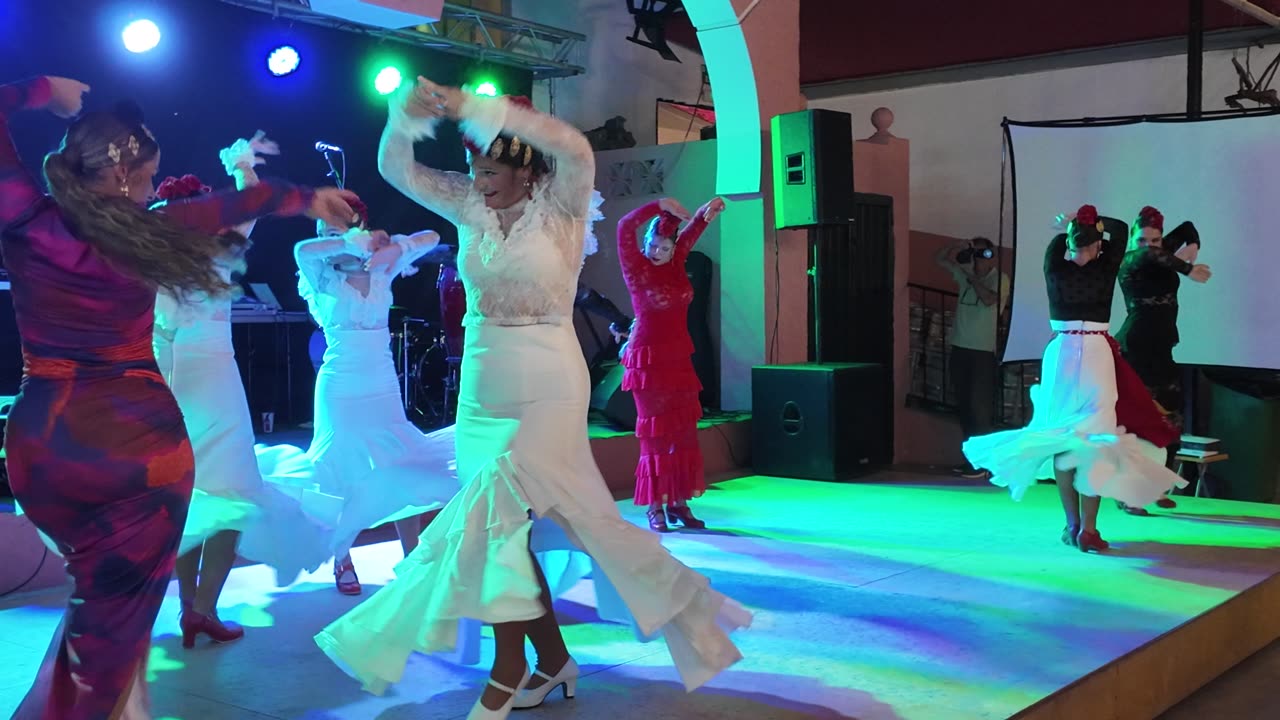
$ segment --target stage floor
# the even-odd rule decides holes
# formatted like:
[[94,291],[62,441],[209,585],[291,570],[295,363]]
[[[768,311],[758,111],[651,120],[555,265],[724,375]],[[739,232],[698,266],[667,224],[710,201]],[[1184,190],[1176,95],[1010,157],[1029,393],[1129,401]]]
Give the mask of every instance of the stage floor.
[[[628,628],[592,622],[593,593],[588,582],[558,606],[570,646],[586,673],[575,701],[556,700],[526,717],[641,720],[844,718],[929,720],[1008,717],[1280,572],[1280,507],[1185,498],[1175,513],[1138,519],[1104,506],[1102,529],[1115,548],[1108,556],[1083,555],[1059,543],[1061,519],[1053,486],[1036,486],[1020,505],[992,487],[886,473],[855,485],[756,477],[728,481],[715,486],[695,507],[717,530],[667,536],[671,552],[711,577],[716,586],[757,612],[755,626],[736,636],[747,658],[699,692],[686,696],[661,644],[637,645]],[[208,720],[279,718],[463,718],[479,690],[485,671],[436,658],[414,657],[403,683],[383,698],[366,695],[315,648],[310,635],[358,601],[335,593],[327,567],[285,589],[272,589],[269,572],[257,565],[235,569],[224,594],[222,616],[249,628],[241,643],[182,651],[176,634],[177,602],[174,588],[158,622],[151,666],[156,717]],[[59,618],[65,590],[0,600],[0,652],[8,662],[0,681],[0,718],[13,711],[36,669]],[[367,588],[387,581],[401,552],[396,542],[357,547],[354,558]],[[642,513],[627,501],[619,504],[630,521],[642,523]]]

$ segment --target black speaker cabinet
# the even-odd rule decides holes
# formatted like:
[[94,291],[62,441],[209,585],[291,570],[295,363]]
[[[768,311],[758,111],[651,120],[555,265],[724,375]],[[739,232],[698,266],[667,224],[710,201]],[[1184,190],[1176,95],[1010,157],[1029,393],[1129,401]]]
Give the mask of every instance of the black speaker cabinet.
[[601,412],[610,423],[621,429],[634,431],[638,416],[634,400],[631,393],[621,389],[625,368],[615,360],[602,379],[592,390],[589,407]]
[[846,113],[816,109],[774,116],[771,120],[775,227],[781,229],[848,223],[854,218],[853,148],[851,116]]
[[854,363],[809,364],[758,366],[752,370],[753,467],[757,474],[829,481],[848,479],[892,462],[891,392],[884,367],[876,364]]

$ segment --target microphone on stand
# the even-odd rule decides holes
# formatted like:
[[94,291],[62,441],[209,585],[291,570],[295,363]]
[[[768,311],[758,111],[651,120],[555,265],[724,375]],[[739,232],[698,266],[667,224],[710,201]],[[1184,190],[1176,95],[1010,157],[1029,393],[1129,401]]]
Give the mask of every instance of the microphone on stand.
[[[329,167],[330,171],[326,176],[334,179],[336,184],[339,189],[345,189],[346,161],[344,152],[342,147],[320,141],[315,142],[315,150],[322,153]],[[341,155],[342,159],[343,171],[339,173],[332,160],[329,153],[337,153]]]

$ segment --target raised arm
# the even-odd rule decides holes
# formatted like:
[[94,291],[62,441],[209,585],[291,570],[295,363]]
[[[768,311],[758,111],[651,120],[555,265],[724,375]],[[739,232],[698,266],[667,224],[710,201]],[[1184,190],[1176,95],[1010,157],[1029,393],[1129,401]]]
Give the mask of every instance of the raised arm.
[[156,208],[172,220],[187,228],[209,233],[215,233],[224,228],[233,227],[262,216],[271,214],[289,216],[304,214],[313,204],[314,190],[278,180],[262,180],[257,185],[241,190],[216,192],[174,202],[165,202]]
[[425,255],[432,251],[440,242],[439,234],[431,230],[424,230],[408,235],[391,235],[391,240],[400,250],[400,256],[391,266],[389,274],[394,276],[403,272]]
[[660,201],[654,201],[633,210],[622,218],[617,225],[618,256],[624,272],[628,272],[648,261],[641,252],[638,245],[638,235],[641,228],[661,212]]
[[1189,245],[1201,246],[1201,241],[1198,231],[1191,222],[1185,221],[1163,237],[1162,242],[1163,248],[1170,253],[1175,253],[1183,247]]
[[[266,163],[261,154],[278,155],[279,149],[277,144],[267,139],[264,132],[260,130],[250,139],[240,139],[220,152],[219,156],[229,176],[235,180],[237,190],[243,190],[257,185],[260,181],[255,169],[256,165]],[[236,231],[248,238],[256,225],[257,217],[236,227]]]
[[48,78],[39,77],[16,83],[0,86],[0,226],[6,226],[18,219],[29,207],[43,196],[39,186],[23,166],[11,137],[8,125],[8,115],[17,110],[43,108],[49,103],[51,95],[51,84]]
[[463,173],[444,171],[428,167],[415,160],[414,146],[416,141],[434,136],[434,122],[409,116],[405,106],[413,100],[413,89],[407,88],[390,100],[388,122],[381,139],[378,154],[378,170],[386,181],[406,196],[450,222],[456,225],[471,182],[470,178]]
[[1128,224],[1117,219],[1103,216],[1099,218],[1103,226],[1103,235],[1101,253],[1098,262],[1118,273],[1125,254],[1128,241]]
[[462,131],[480,147],[486,148],[501,134],[514,135],[555,161],[550,190],[560,203],[575,216],[585,217],[595,177],[595,157],[589,142],[580,131],[557,118],[517,104],[506,98],[491,98],[464,93],[464,99],[458,114]]
[[1043,265],[1043,269],[1046,275],[1054,268],[1064,263],[1068,262],[1065,257],[1067,251],[1068,241],[1068,237],[1066,233],[1058,233],[1051,241],[1047,247]]
[[696,212],[694,216],[681,230],[678,235],[675,247],[675,255],[677,260],[682,261],[687,258],[715,215],[709,208],[709,205],[705,205]]

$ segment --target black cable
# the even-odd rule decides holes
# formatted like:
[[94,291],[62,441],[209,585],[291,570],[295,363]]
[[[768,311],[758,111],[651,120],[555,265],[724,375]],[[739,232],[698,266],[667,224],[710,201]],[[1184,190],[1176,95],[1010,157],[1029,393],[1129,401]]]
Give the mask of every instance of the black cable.
[[774,322],[769,347],[767,362],[772,364],[777,362],[777,346],[779,342],[780,304],[781,279],[780,268],[780,244],[776,228],[772,230],[775,259],[774,265],[775,273],[775,305]]
[[19,591],[27,585],[38,576],[49,556],[49,548],[43,544],[42,540],[43,555],[37,567],[29,577],[14,587],[10,589],[0,593],[0,598],[6,597]]

